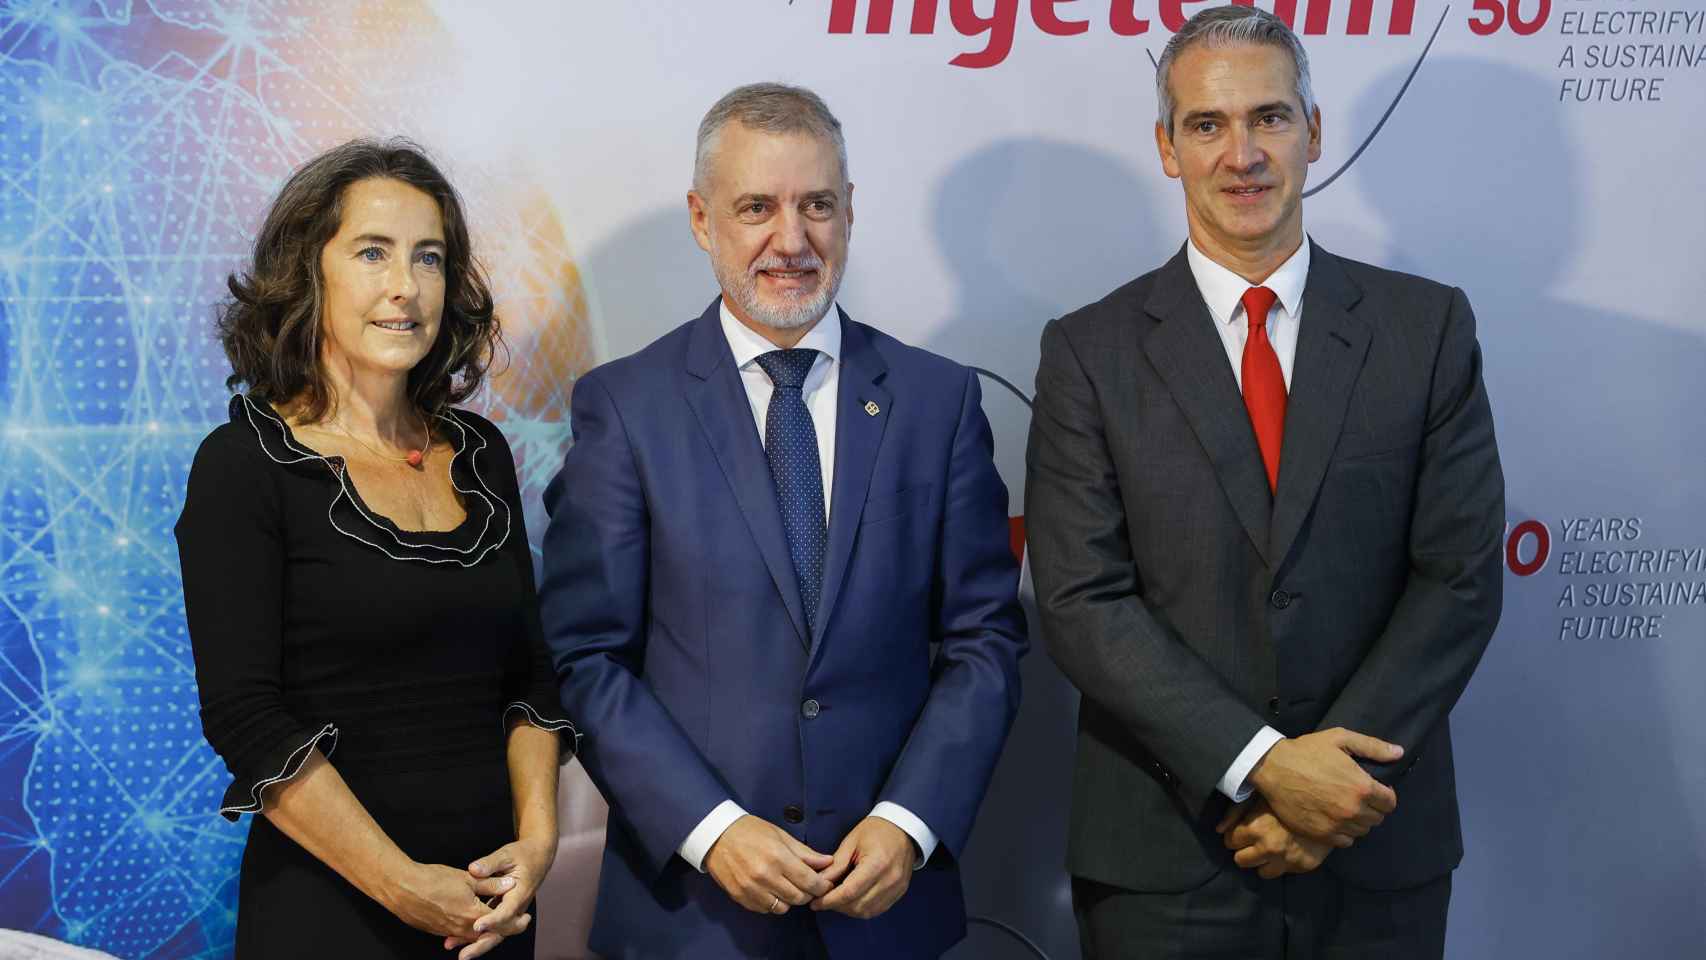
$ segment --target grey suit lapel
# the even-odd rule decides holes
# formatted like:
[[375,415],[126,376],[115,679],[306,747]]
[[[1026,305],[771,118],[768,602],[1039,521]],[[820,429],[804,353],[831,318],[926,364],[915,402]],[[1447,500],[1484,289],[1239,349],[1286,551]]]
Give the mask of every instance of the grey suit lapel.
[[1285,560],[1316,498],[1347,414],[1349,398],[1365,359],[1370,339],[1369,326],[1348,311],[1361,299],[1361,291],[1333,255],[1312,244],[1310,268],[1305,288],[1298,343],[1287,406],[1269,555],[1275,568]]
[[[855,542],[878,451],[892,413],[892,395],[880,384],[887,372],[886,363],[872,345],[868,333],[841,313],[838,319],[842,324],[842,363],[836,403],[836,435],[833,486],[823,584],[812,643],[814,657],[832,619]],[[876,414],[867,413],[867,403],[875,403]]]
[[715,301],[694,325],[688,344],[686,396],[748,526],[802,645],[810,645],[798,585],[777,504],[773,480],[753,419],[751,408],[721,326],[719,304]]
[[1227,355],[1182,251],[1164,266],[1143,309],[1160,322],[1142,341],[1142,346],[1169,389],[1215,469],[1220,484],[1253,545],[1270,567],[1274,565],[1269,553],[1271,495],[1258,448]]

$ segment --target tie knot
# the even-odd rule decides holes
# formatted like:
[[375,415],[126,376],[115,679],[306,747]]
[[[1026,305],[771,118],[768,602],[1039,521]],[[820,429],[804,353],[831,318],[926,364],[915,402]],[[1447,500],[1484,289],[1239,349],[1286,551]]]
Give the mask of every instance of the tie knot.
[[1247,289],[1241,299],[1246,312],[1247,323],[1253,329],[1266,323],[1270,311],[1277,299],[1276,293],[1265,286],[1254,286]]
[[820,351],[807,348],[793,348],[773,351],[759,355],[755,360],[770,378],[776,388],[800,388]]

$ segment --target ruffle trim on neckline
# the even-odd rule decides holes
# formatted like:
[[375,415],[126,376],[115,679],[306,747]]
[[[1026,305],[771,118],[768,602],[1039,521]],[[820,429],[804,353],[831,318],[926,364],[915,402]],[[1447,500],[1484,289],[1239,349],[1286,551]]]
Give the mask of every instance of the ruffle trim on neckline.
[[[270,406],[241,393],[231,400],[230,418],[235,422],[240,414],[253,429],[263,453],[282,466],[321,463],[337,481],[338,488],[327,508],[328,521],[337,532],[399,560],[472,567],[506,543],[513,526],[509,506],[492,491],[478,471],[477,454],[488,446],[485,437],[468,426],[453,409],[435,419],[454,428],[458,438],[450,469],[451,483],[464,500],[469,516],[452,531],[404,531],[387,518],[369,511],[352,485],[342,458],[324,456],[300,444],[282,418]],[[477,535],[463,545],[419,541],[418,537],[445,538],[466,541],[476,508],[483,514]],[[472,485],[465,486],[460,475],[464,469],[472,479]]]
[[230,794],[240,792],[240,786],[234,782],[227,793],[224,804],[219,811],[220,815],[231,822],[237,821],[241,813],[259,813],[263,808],[262,794],[265,788],[275,783],[286,781],[296,776],[304,765],[311,751],[323,740],[329,739],[329,744],[321,751],[329,759],[336,747],[339,732],[334,724],[328,723],[297,747],[287,756],[281,769],[277,774],[254,783],[249,789],[250,797],[248,803],[236,804]]
[[502,715],[502,721],[507,731],[510,714],[516,711],[522,711],[527,723],[537,728],[558,733],[566,731],[572,736],[562,739],[559,763],[565,763],[578,752],[581,734],[571,721],[565,719],[559,720],[546,719],[530,704],[525,701],[517,700],[506,705]]

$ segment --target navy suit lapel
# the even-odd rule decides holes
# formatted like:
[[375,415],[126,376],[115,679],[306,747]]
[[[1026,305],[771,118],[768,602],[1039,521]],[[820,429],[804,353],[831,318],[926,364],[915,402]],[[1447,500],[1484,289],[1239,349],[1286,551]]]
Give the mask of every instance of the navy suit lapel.
[[1291,388],[1288,399],[1273,522],[1270,557],[1275,568],[1285,560],[1316,498],[1347,413],[1349,399],[1365,360],[1371,334],[1367,324],[1347,311],[1361,299],[1361,292],[1334,257],[1312,244],[1309,274],[1306,283]]
[[1249,420],[1223,345],[1182,251],[1164,266],[1145,305],[1146,312],[1160,321],[1143,340],[1142,346],[1174,398],[1210,460],[1226,496],[1256,550],[1271,567],[1275,564],[1269,552],[1271,493]]
[[[842,326],[842,356],[837,399],[835,457],[823,591],[820,597],[813,646],[814,656],[832,618],[847,571],[878,451],[892,412],[892,396],[880,383],[887,373],[886,363],[874,347],[867,329],[850,321],[844,312],[837,317]],[[875,415],[866,405],[874,403]]]
[[754,421],[750,404],[720,323],[719,299],[694,324],[688,344],[686,395],[760,552],[803,646],[809,643],[797,579],[789,553],[769,466]]

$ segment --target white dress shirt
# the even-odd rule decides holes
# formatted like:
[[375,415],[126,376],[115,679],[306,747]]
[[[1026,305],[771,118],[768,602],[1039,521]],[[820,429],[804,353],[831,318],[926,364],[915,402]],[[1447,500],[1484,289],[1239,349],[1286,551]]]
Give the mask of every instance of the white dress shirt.
[[[1236,382],[1242,392],[1242,358],[1249,331],[1241,297],[1253,285],[1235,272],[1214,261],[1199,250],[1193,241],[1187,244],[1187,260],[1193,276],[1222,341]],[[1279,361],[1288,395],[1291,387],[1302,307],[1302,300],[1310,259],[1310,244],[1306,236],[1296,252],[1260,284],[1275,292],[1276,302],[1267,319],[1266,333]],[[1250,771],[1284,735],[1264,724],[1234,760],[1218,783],[1219,791],[1236,802],[1247,800],[1253,789],[1247,781]]]
[[[842,332],[838,305],[832,304],[828,312],[795,346],[820,351],[802,385],[802,397],[810,413],[817,440],[827,521],[832,507],[836,418]],[[750,403],[761,444],[765,435],[768,408],[774,385],[755,358],[780,348],[737,320],[724,301],[720,306],[721,323]],[[704,873],[703,859],[720,834],[747,812],[732,799],[722,801],[693,829],[678,848],[678,854],[696,869]],[[899,805],[885,800],[876,804],[870,814],[893,823],[914,840],[921,855],[915,862],[915,869],[923,866],[938,845],[938,838],[916,815]]]

